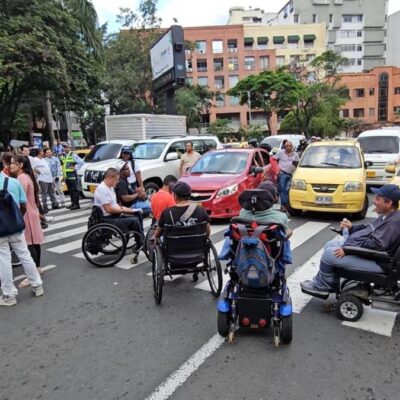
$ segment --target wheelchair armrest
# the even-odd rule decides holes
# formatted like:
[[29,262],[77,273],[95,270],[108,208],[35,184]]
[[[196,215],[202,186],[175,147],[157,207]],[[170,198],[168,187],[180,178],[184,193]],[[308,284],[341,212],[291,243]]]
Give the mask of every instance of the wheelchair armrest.
[[387,252],[352,246],[344,246],[343,249],[346,255],[351,255],[360,256],[358,257],[379,261],[392,261],[393,259]]

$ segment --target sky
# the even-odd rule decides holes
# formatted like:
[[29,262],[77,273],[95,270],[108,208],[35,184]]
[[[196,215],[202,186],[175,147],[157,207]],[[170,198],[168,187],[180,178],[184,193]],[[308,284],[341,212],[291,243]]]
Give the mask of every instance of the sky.
[[[162,26],[167,27],[174,24],[173,18],[177,19],[179,25],[186,26],[218,25],[227,23],[229,15],[229,8],[236,6],[241,6],[247,9],[251,6],[253,8],[260,8],[266,12],[277,12],[286,4],[288,0],[159,0],[158,7],[158,16],[162,18]],[[116,16],[119,12],[119,7],[127,7],[136,10],[140,0],[92,0],[98,14],[100,24],[108,23],[109,31],[116,31],[119,27],[116,21]],[[400,10],[400,0],[389,0],[389,15]]]

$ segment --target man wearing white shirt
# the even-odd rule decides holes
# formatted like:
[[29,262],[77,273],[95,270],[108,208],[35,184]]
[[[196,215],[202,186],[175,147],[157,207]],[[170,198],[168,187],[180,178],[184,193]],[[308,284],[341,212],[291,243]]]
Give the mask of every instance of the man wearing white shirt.
[[47,162],[43,157],[44,153],[42,149],[37,149],[36,156],[33,161],[33,165],[32,166],[37,178],[41,193],[41,197],[43,210],[45,214],[48,213],[47,198],[49,195],[51,201],[52,209],[58,209],[59,207],[56,196],[54,190],[53,179],[51,171],[49,166]]

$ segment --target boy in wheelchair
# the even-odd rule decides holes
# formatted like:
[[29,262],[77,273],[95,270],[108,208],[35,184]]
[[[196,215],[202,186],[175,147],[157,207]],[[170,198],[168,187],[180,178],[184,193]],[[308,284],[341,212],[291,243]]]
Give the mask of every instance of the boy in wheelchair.
[[[374,188],[371,189],[375,195],[374,204],[379,217],[370,224],[355,225],[345,219],[341,224],[342,230],[346,228],[350,231],[346,241],[334,239],[326,244],[320,263],[319,271],[312,281],[301,282],[301,288],[304,293],[326,300],[331,292],[339,293],[343,288],[339,287],[340,277],[347,277],[354,281],[364,283],[388,285],[389,281],[385,279],[397,265],[400,245],[400,213],[398,209],[400,197],[400,190],[397,185],[387,184],[378,189]],[[370,294],[366,286],[362,284],[358,286],[357,297],[368,300]],[[398,290],[397,281],[400,277],[390,282],[392,286],[385,289],[394,294]]]

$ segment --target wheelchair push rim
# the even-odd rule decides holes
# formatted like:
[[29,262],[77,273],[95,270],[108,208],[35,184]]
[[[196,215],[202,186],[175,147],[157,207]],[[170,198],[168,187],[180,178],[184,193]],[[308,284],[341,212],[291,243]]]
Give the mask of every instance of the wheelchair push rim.
[[211,291],[214,297],[218,297],[222,290],[223,281],[221,264],[218,258],[218,253],[214,245],[210,242],[210,247],[207,258],[207,267],[206,272]]
[[153,225],[147,232],[145,237],[143,250],[147,259],[151,262],[153,261],[153,257],[154,249],[155,246],[153,241],[149,239],[153,237],[156,228]]
[[164,263],[162,255],[162,251],[158,245],[156,245],[153,250],[152,271],[153,286],[154,298],[156,305],[160,304],[162,299],[162,295],[164,279]]
[[124,233],[117,227],[113,225],[105,223],[101,223],[94,226],[87,231],[84,236],[82,242],[82,251],[87,261],[97,267],[103,268],[115,266],[124,256],[126,252],[126,238]]

